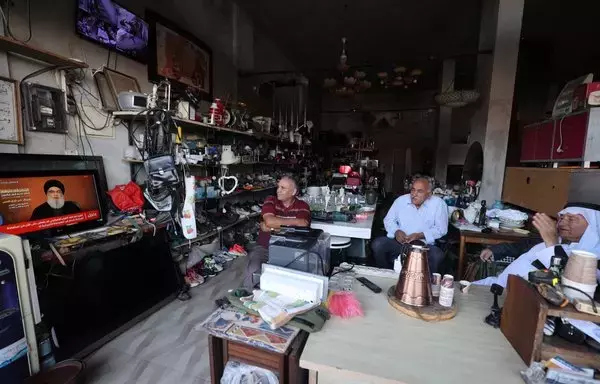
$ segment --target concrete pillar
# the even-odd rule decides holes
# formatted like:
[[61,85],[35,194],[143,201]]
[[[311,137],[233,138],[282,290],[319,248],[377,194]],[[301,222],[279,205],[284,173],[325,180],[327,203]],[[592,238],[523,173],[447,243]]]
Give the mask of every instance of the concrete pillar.
[[[493,49],[493,55],[479,55],[478,62],[477,86],[481,95],[480,108],[473,118],[470,142],[479,141],[482,145],[484,153],[484,162],[482,186],[479,199],[493,201],[501,197],[505,168],[507,147],[513,100],[523,13],[524,0],[483,0],[483,6],[479,49]],[[493,30],[495,37],[490,38]]]
[[[443,184],[446,182],[448,161],[451,142],[452,108],[441,106],[440,105],[435,162],[434,176],[437,181]],[[448,59],[443,61],[440,92],[450,91],[454,89],[454,84],[456,63],[454,59]]]
[[495,42],[497,23],[499,0],[482,0],[482,5],[480,25],[480,32],[478,48],[479,52],[491,52],[477,55],[476,89],[480,92],[480,99],[478,102],[478,107],[472,117],[470,135],[468,145],[478,141],[483,145],[485,140],[485,136],[488,114],[493,63],[493,53]]

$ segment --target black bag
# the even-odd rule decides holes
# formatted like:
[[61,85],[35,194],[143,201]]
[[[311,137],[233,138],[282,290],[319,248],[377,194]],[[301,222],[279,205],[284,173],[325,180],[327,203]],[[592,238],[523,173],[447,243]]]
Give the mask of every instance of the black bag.
[[148,176],[148,190],[156,190],[172,186],[179,183],[179,178],[172,155],[164,155],[148,159],[143,163]]

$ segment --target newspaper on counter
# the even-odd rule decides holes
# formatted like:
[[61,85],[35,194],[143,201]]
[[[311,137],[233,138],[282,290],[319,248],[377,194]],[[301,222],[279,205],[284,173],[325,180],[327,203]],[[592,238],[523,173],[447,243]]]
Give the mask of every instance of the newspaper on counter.
[[593,378],[594,371],[592,369],[591,373],[591,377],[589,371],[582,373],[568,372],[563,370],[549,369],[546,375],[546,384],[600,384],[600,381]]
[[244,306],[259,313],[262,319],[269,325],[271,329],[276,329],[287,323],[295,316],[306,312],[318,306],[319,304],[292,298],[273,292],[261,290],[254,290],[252,298],[241,298]]

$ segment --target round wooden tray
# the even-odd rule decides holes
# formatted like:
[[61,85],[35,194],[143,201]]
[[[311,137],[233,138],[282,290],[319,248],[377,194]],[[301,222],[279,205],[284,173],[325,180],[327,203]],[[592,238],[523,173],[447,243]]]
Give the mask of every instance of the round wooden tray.
[[418,307],[412,306],[402,303],[399,299],[395,297],[395,285],[389,288],[387,292],[388,301],[392,307],[406,315],[415,318],[430,322],[433,322],[449,320],[456,316],[458,309],[458,307],[455,300],[451,307],[445,307],[440,305],[436,298],[434,298],[434,304],[424,307]]

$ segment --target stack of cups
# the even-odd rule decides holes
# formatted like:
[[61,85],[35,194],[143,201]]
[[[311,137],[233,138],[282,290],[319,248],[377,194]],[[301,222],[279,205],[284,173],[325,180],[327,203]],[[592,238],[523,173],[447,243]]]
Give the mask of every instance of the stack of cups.
[[452,275],[447,274],[442,277],[441,283],[439,299],[439,305],[446,307],[451,307],[453,302],[454,290],[454,279]]
[[439,297],[440,295],[440,290],[442,277],[441,274],[437,273],[433,273],[432,276],[432,296],[435,297]]

